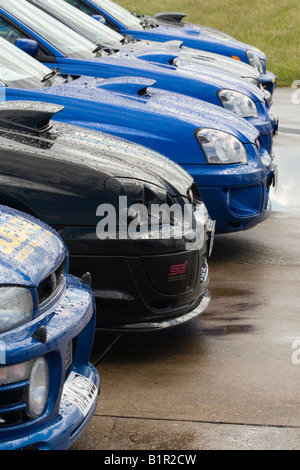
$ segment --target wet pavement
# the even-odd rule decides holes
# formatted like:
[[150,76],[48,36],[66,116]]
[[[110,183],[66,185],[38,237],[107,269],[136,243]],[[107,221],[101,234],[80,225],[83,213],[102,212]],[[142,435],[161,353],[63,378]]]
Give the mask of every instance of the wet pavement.
[[[250,231],[229,235],[217,236],[210,264],[210,289],[213,299],[205,314],[182,326],[169,330],[141,335],[133,334],[118,336],[97,334],[92,357],[94,361],[101,358],[98,367],[102,380],[102,390],[95,416],[87,430],[74,446],[73,450],[160,450],[283,449],[300,449],[300,365],[294,359],[300,358],[293,346],[300,348],[300,325],[300,198],[298,181],[300,174],[300,105],[292,104],[292,89],[277,89],[272,112],[280,116],[280,131],[275,143],[276,158],[279,169],[279,185],[276,194],[272,194],[274,212],[269,219]],[[112,348],[105,350],[115,340]]]

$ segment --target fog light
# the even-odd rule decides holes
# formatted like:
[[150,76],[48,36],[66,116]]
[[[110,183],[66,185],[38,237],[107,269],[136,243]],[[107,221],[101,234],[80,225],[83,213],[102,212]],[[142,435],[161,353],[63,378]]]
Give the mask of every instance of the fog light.
[[29,379],[28,400],[28,405],[27,414],[32,418],[38,418],[44,411],[48,396],[49,380],[49,374],[47,362],[44,358],[38,358],[34,363],[32,367]]

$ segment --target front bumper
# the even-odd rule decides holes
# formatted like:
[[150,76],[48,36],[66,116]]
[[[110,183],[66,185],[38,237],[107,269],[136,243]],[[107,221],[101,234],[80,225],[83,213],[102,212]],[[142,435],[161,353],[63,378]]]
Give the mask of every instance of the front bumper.
[[[81,228],[85,244],[80,243],[79,228],[70,229],[66,231],[69,239],[65,239],[70,251],[70,271],[79,277],[87,270],[91,273],[92,284],[97,306],[97,329],[116,331],[151,331],[171,327],[185,322],[201,314],[209,304],[210,296],[207,290],[209,282],[209,270],[207,260],[210,255],[214,237],[215,228],[214,224],[206,214],[206,220],[204,224],[198,223],[200,233],[196,244],[188,242],[184,239],[176,240],[134,240],[108,240],[99,242],[92,228],[89,234]],[[60,233],[64,239],[64,230]],[[86,254],[82,252],[84,246]]]
[[261,75],[261,84],[263,87],[264,88],[270,92],[273,97],[273,95],[277,86],[278,78],[272,73],[268,71],[267,72]]
[[[213,178],[213,173],[205,178],[199,175],[195,169],[186,169],[191,173],[195,180],[211,218],[216,220],[216,234],[227,233],[231,233],[252,228],[267,219],[270,214],[270,201],[269,194],[271,186],[276,186],[277,172],[277,167],[273,163],[267,173],[264,177],[255,177],[253,173],[252,178],[241,175],[216,175]],[[216,186],[216,181],[220,181],[220,185]]]
[[[88,361],[93,341],[95,325],[95,308],[93,296],[89,288],[70,275],[65,292],[59,301],[34,322],[9,334],[1,336],[1,340],[7,345],[7,365],[16,364],[40,357],[44,357],[48,363],[49,373],[49,390],[47,403],[43,413],[38,419],[30,419],[22,412],[15,422],[8,424],[14,412],[13,393],[19,386],[21,393],[29,384],[25,382],[0,387],[0,402],[5,396],[6,406],[6,413],[2,415],[3,421],[0,425],[0,450],[38,449],[43,450],[65,450],[69,448],[87,427],[94,413],[98,398],[100,386],[100,379],[97,371]],[[74,384],[70,394],[70,384],[68,380],[73,372],[77,374],[82,382],[86,383],[89,390],[83,390],[85,403],[84,407],[79,406],[77,399],[79,395]],[[32,335],[37,328],[45,327],[47,332],[47,340],[45,344],[37,340],[33,340]],[[70,342],[73,344],[73,353],[71,361],[67,360]]]
[[247,121],[251,124],[258,130],[259,134],[259,141],[261,146],[271,155],[273,151],[274,136],[278,133],[278,119],[269,111],[265,112],[261,113],[258,118],[248,118]]
[[[87,415],[85,415],[75,403],[75,398],[73,402],[63,398],[59,409],[59,413],[56,419],[48,423],[44,426],[40,425],[31,430],[27,435],[16,438],[11,438],[5,441],[0,441],[0,450],[68,450],[86,429],[92,418],[96,409],[98,393],[93,392],[94,399]],[[95,389],[99,389],[99,375],[91,364],[87,364],[86,366],[78,365],[76,372],[82,379],[87,380],[94,385]],[[87,397],[87,392],[84,391],[85,397]]]
[[[209,282],[209,269],[204,254],[196,250],[162,255],[153,255],[137,257],[119,256],[98,256],[86,257],[70,256],[70,269],[76,273],[82,272],[88,265],[91,274],[92,282],[97,308],[97,329],[119,331],[151,331],[171,327],[185,322],[199,315],[208,307],[210,297],[207,289]],[[178,270],[174,277],[169,274],[172,269],[184,269],[187,265],[187,270],[183,274]]]

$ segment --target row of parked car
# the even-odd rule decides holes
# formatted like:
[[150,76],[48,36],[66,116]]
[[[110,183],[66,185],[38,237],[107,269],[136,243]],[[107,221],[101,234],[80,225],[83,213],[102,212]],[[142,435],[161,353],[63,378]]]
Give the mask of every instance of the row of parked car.
[[182,21],[185,15],[180,13],[162,13],[152,17],[130,13],[110,0],[0,0],[0,277],[0,449],[68,449],[82,433],[93,416],[100,391],[100,375],[89,361],[95,329],[114,331],[152,331],[179,325],[200,315],[210,303],[208,262],[216,233],[232,233],[252,228],[270,215],[270,188],[277,182],[277,170],[274,162],[273,141],[278,129],[278,120],[270,113],[277,79],[266,67],[266,57],[262,52],[219,31]]

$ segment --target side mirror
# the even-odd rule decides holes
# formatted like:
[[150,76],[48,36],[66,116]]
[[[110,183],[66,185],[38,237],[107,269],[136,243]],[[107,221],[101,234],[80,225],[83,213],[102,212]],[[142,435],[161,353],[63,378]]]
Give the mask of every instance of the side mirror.
[[93,15],[92,17],[96,20],[100,22],[101,23],[106,25],[106,21],[105,17],[104,17],[101,15]]
[[22,50],[31,56],[35,58],[38,53],[39,47],[37,42],[34,40],[29,39],[25,38],[21,38],[17,40],[15,44],[18,48]]

